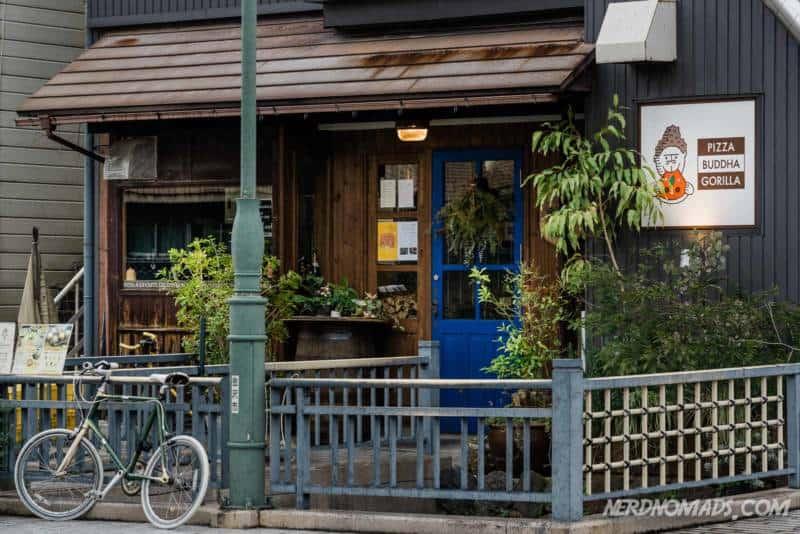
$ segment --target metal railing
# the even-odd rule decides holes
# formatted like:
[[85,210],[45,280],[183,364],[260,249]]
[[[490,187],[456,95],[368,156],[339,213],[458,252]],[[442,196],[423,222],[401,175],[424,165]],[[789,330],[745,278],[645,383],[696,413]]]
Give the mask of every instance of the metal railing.
[[[271,405],[269,425],[276,438],[270,442],[270,479],[272,493],[295,493],[297,507],[308,507],[311,495],[433,498],[549,503],[555,520],[572,521],[582,518],[584,502],[775,477],[788,477],[790,487],[800,487],[800,364],[605,378],[584,378],[579,360],[555,360],[552,380],[498,380],[275,378],[269,382]],[[408,398],[421,397],[425,391],[492,389],[547,392],[536,407],[446,407],[436,403],[399,406],[384,404],[385,392],[404,390]],[[551,490],[534,489],[531,484],[531,421],[549,420],[551,433],[550,464],[552,469]],[[491,448],[487,444],[489,418],[499,423],[505,437],[503,480],[488,487],[486,477]],[[318,401],[318,390],[338,392],[357,391],[367,402],[357,405]],[[330,439],[318,441],[312,427],[318,417],[327,422]],[[456,480],[443,485],[442,474],[447,463],[455,464]],[[402,421],[411,421],[420,431],[405,439],[401,436]],[[414,467],[412,476],[399,476],[402,455]],[[455,433],[443,438],[443,421],[456,420]],[[364,418],[365,440],[357,441],[358,418]]]
[[[272,434],[282,438],[270,440],[270,486],[274,493],[296,493],[298,508],[307,506],[311,494],[458,499],[473,499],[530,502],[549,502],[550,493],[531,491],[531,423],[535,420],[548,420],[553,416],[551,408],[473,408],[411,405],[384,405],[380,401],[405,390],[409,398],[420,397],[423,391],[490,389],[541,390],[550,388],[550,381],[447,380],[435,379],[345,379],[286,378],[270,380],[271,409],[269,422]],[[500,420],[506,438],[505,451],[506,475],[504,489],[492,489],[487,486],[484,470],[485,455],[475,444],[483,443],[489,419]],[[312,421],[321,417],[326,418],[330,432],[329,440],[317,449],[317,455],[328,459],[328,474],[311,479],[311,461],[314,445],[319,445],[312,433]],[[340,403],[318,403],[316,393],[322,389],[335,392],[354,391],[370,400],[366,405],[344,405]],[[363,455],[370,467],[368,480],[356,481],[358,420],[365,418],[367,454]],[[415,469],[413,479],[405,482],[398,477],[398,451],[401,444],[413,451]],[[455,459],[443,450],[441,426],[444,420],[454,420],[459,429],[458,444],[453,448]],[[440,475],[443,462],[454,459],[458,462],[458,483],[453,487],[443,487]],[[517,484],[514,477],[514,437],[518,430],[521,434],[523,456],[521,482]],[[289,416],[295,423],[281,428],[281,418]],[[416,430],[404,439],[402,429],[404,425]],[[476,470],[469,468],[474,462]]]
[[[0,434],[5,434],[8,442],[4,470],[10,471],[22,446],[30,437],[44,430],[61,427],[72,428],[78,424],[83,410],[89,406],[85,400],[93,395],[92,378],[86,378],[80,390],[75,390],[75,376],[29,376],[9,375],[0,377],[0,413],[6,414],[5,420],[7,428],[0,429]],[[225,377],[220,385],[191,384],[174,388],[165,402],[168,430],[178,434],[190,434],[199,440],[207,450],[211,467],[211,487],[228,487],[225,466],[227,459],[227,424],[226,403],[228,383],[227,378],[227,366],[214,366],[213,375]],[[140,403],[114,402],[105,402],[100,424],[113,448],[120,454],[120,458],[127,461],[137,439],[142,439],[138,432],[151,407]],[[142,383],[141,378],[157,370],[150,368],[129,368],[116,371],[114,381],[109,384],[109,394],[157,396],[158,384]],[[199,375],[197,366],[183,366],[179,369],[193,377]],[[142,364],[148,357],[139,355],[133,363]],[[159,373],[171,368],[159,368]]]
[[74,308],[71,313],[68,323],[73,325],[73,330],[68,357],[78,356],[83,349],[83,338],[82,321],[84,313],[84,309],[82,301],[82,284],[84,276],[84,267],[81,268],[60,291],[53,299],[57,309],[61,303],[71,292],[73,296],[73,304]]

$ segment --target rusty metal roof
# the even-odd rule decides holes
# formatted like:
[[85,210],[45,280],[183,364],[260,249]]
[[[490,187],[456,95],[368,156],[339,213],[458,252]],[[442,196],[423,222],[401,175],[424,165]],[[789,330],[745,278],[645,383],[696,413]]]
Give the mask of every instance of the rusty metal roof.
[[[578,24],[540,25],[519,25],[381,35],[343,34],[323,27],[322,18],[261,19],[258,29],[257,95],[261,114],[408,107],[437,107],[443,105],[547,100],[567,86],[592,58],[593,46],[583,42],[583,26]],[[238,114],[240,91],[240,33],[238,24],[227,24],[119,31],[105,35],[25,101],[19,109],[22,122],[34,122],[45,115],[57,122],[92,122],[160,117]]]

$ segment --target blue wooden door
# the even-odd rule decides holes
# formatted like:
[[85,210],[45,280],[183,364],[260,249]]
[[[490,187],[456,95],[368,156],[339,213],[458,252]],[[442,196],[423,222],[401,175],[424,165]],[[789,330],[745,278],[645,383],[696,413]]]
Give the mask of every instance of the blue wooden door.
[[[471,150],[434,152],[432,175],[432,207],[435,224],[432,241],[432,297],[433,313],[432,328],[433,338],[440,342],[441,356],[441,377],[446,378],[490,378],[481,369],[487,366],[497,351],[498,326],[503,323],[490,307],[481,305],[477,298],[478,288],[468,280],[470,267],[462,256],[448,252],[447,239],[437,215],[442,206],[471,187],[486,187],[507,205],[512,222],[507,225],[502,246],[493,254],[486,252],[471,260],[478,267],[488,270],[493,291],[500,291],[507,273],[517,269],[520,260],[522,240],[522,198],[520,188],[521,150],[508,149],[504,150]],[[508,401],[503,399],[498,391],[442,391],[442,406],[502,406]]]

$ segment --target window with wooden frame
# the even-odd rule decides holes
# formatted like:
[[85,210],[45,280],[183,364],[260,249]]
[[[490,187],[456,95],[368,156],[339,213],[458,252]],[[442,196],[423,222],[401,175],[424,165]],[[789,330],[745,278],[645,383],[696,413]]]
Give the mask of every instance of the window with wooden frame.
[[415,154],[407,157],[375,157],[371,166],[369,205],[370,216],[369,253],[370,288],[378,294],[387,313],[398,318],[406,333],[416,335],[419,304],[421,275],[420,267],[423,263],[423,253],[420,244],[421,229],[425,219],[421,209],[424,188],[421,178],[421,165]]

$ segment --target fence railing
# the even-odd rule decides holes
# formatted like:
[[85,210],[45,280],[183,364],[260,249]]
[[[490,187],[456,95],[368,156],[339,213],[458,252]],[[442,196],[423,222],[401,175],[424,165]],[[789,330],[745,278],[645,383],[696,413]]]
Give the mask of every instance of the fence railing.
[[[10,473],[20,449],[28,439],[37,433],[50,428],[75,427],[89,404],[85,399],[91,399],[94,387],[90,380],[77,388],[74,376],[11,376],[0,376],[0,420],[4,419],[5,427],[0,432],[5,435],[6,449],[2,455],[3,463],[0,470]],[[225,410],[227,395],[227,369],[216,369],[216,375],[226,377],[220,385],[191,384],[174,388],[164,403],[168,431],[180,434],[191,434],[201,442],[207,450],[211,467],[211,487],[227,487],[225,466],[227,459],[227,419]],[[109,442],[123,461],[127,461],[138,439],[142,439],[139,430],[152,407],[141,403],[106,401],[101,416],[101,429],[105,432]],[[159,384],[133,383],[137,377],[149,375],[155,369],[120,369],[116,380],[108,385],[108,393],[112,394],[157,397]],[[197,376],[197,367],[184,367],[183,371]],[[93,436],[94,444],[99,446],[99,437]],[[152,444],[155,436],[149,436]],[[124,383],[127,377],[131,383]]]
[[584,477],[587,499],[601,499],[768,477],[792,475],[796,482],[798,448],[800,444],[798,395],[800,364],[784,365],[622,377],[589,379],[584,382]]
[[[271,410],[269,424],[272,435],[282,437],[270,441],[270,486],[274,493],[296,493],[298,508],[307,506],[311,494],[334,495],[496,500],[500,501],[549,502],[550,493],[531,491],[531,423],[535,420],[548,420],[553,416],[551,408],[475,408],[385,404],[380,401],[405,390],[409,398],[420,397],[423,391],[490,389],[543,390],[550,388],[550,381],[443,380],[439,379],[359,379],[278,378],[270,381]],[[505,439],[505,481],[503,489],[489,488],[484,475],[485,455],[473,444],[483,442],[491,419],[501,426]],[[316,403],[317,392],[322,389],[337,393],[353,390],[368,399],[369,404]],[[399,478],[399,447],[402,443],[413,458],[414,474],[409,481]],[[311,431],[313,421],[322,417],[330,430],[329,439],[320,445]],[[441,466],[451,461],[457,464],[458,479],[455,484],[442,485]],[[452,421],[458,430],[457,442],[443,445],[441,427],[445,421]],[[521,475],[517,481],[514,476],[514,443],[517,430],[522,443]],[[311,479],[311,454],[325,458],[328,472]],[[358,422],[364,420],[366,454],[359,454],[357,438]],[[370,465],[368,477],[357,480],[356,466],[360,456]],[[405,439],[402,432],[404,425],[412,430]],[[293,424],[280,426],[284,418],[293,420]]]
[[[293,493],[297,507],[308,507],[311,495],[383,497],[549,503],[554,520],[580,520],[585,502],[772,477],[788,477],[790,487],[800,487],[800,364],[604,378],[584,378],[579,360],[554,360],[552,380],[451,380],[438,378],[438,350],[434,344],[421,346],[419,356],[264,364],[268,382],[267,433],[270,495]],[[35,433],[54,426],[71,426],[84,402],[76,399],[71,377],[4,376],[0,378],[0,418],[8,427],[12,443],[0,460],[10,469],[21,444]],[[220,386],[179,387],[166,404],[171,430],[196,436],[210,452],[213,486],[226,488],[228,383],[226,378]],[[127,458],[146,407],[122,403],[109,403],[103,423],[112,444]],[[468,392],[472,390],[512,392],[528,401],[503,407],[442,405],[439,398],[454,399],[455,395],[439,396],[442,391]],[[181,371],[191,375],[228,376],[228,365],[183,365],[194,360],[183,355],[162,355],[160,372]],[[154,394],[153,384],[114,384],[115,392],[123,394]],[[119,377],[148,375],[154,369],[135,367],[117,370]],[[542,452],[536,442],[545,424],[551,445]],[[540,482],[543,462],[551,466],[549,486]],[[136,356],[128,363],[137,365],[159,356]]]
[[69,312],[70,316],[67,322],[73,325],[73,329],[68,356],[72,357],[80,354],[83,349],[84,342],[83,331],[83,325],[84,307],[82,301],[82,288],[85,270],[82,266],[79,270],[59,292],[54,298],[54,303],[58,308],[68,295],[71,295],[71,300],[72,308]]
[[[573,521],[582,518],[584,502],[788,475],[790,487],[800,487],[800,364],[605,378],[585,379],[579,360],[555,360],[552,380],[497,380],[274,378],[269,383],[272,407],[268,426],[281,438],[270,441],[270,472],[272,493],[295,493],[297,507],[307,507],[310,495],[436,498],[550,503],[554,520]],[[544,392],[535,407],[451,407],[438,405],[394,406],[381,404],[382,393],[403,389],[408,397],[420,397],[425,390],[497,389]],[[550,421],[551,490],[533,489],[530,469],[536,459],[531,452],[532,421]],[[492,448],[487,430],[490,422],[505,435],[502,481],[487,487],[486,478]],[[357,406],[333,402],[317,402],[317,390],[340,392],[354,389],[369,401]],[[319,417],[329,426],[330,440],[317,441],[311,428]],[[422,430],[404,441],[400,429],[406,419]],[[412,477],[399,477],[402,454],[414,467]],[[357,441],[357,418],[364,418],[365,439]],[[442,473],[458,473],[454,480],[443,481]],[[451,434],[443,437],[445,421],[456,421],[449,426]],[[312,462],[326,464],[325,470],[311,470]]]

